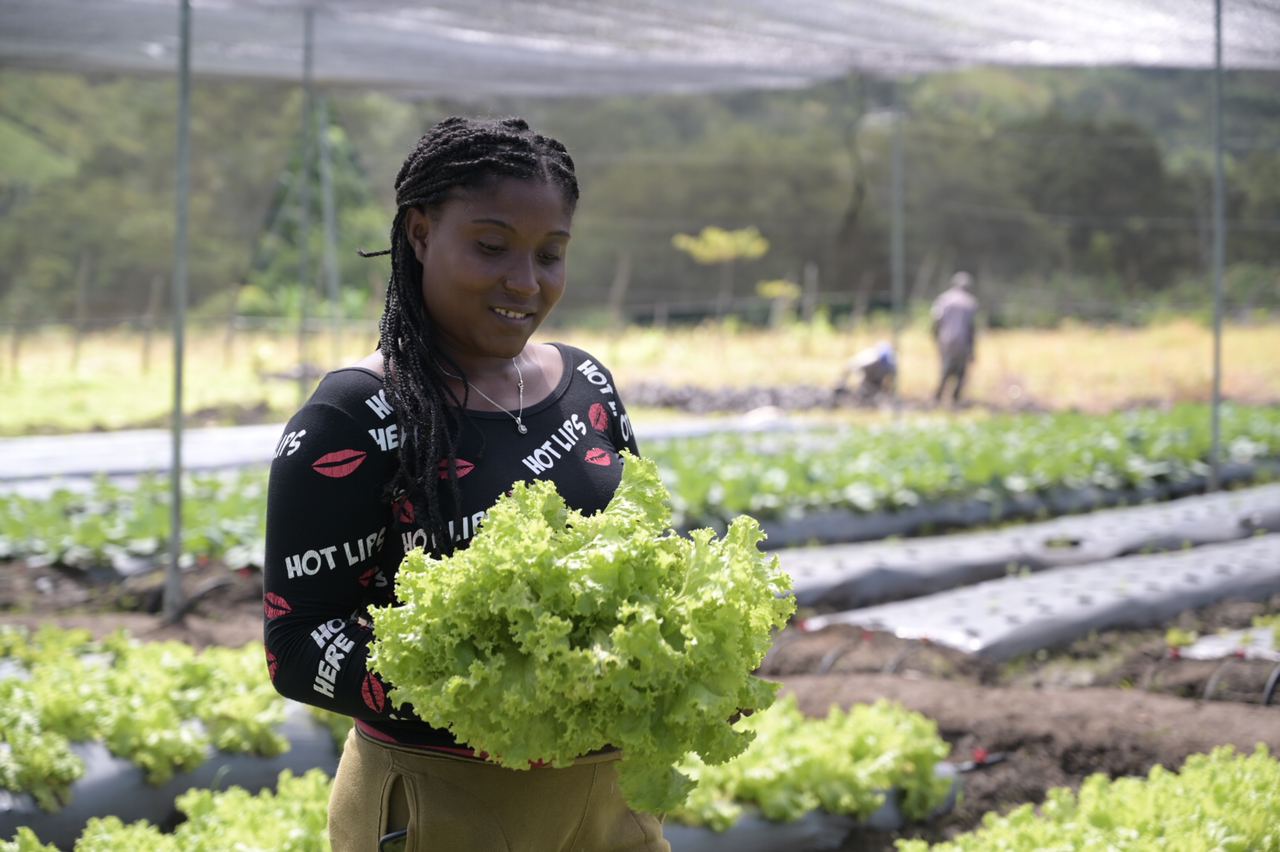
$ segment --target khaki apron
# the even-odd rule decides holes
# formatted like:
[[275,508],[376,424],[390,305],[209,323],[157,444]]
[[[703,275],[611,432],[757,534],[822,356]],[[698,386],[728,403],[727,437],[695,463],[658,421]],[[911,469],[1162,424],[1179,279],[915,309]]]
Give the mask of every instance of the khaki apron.
[[537,768],[518,772],[482,761],[379,742],[353,728],[347,739],[332,790],[329,808],[329,833],[333,852],[377,852],[380,837],[398,829],[407,829],[404,852],[670,852],[658,817],[629,810],[616,785],[616,767],[619,756],[616,752],[582,758],[567,768]]

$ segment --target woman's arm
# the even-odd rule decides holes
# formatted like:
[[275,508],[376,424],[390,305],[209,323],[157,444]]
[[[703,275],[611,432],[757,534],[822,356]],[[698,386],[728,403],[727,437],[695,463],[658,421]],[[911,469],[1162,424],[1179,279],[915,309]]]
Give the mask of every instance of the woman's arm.
[[576,350],[582,361],[575,368],[584,375],[601,395],[600,402],[594,404],[588,414],[593,426],[598,427],[603,424],[611,442],[618,451],[626,449],[636,456],[640,455],[632,424],[619,394],[611,371],[583,350]]
[[372,633],[363,614],[370,603],[389,603],[393,596],[380,559],[393,531],[388,529],[389,511],[383,496],[387,466],[377,431],[376,417],[360,417],[331,404],[311,402],[289,422],[271,468],[268,496],[264,587],[265,645],[271,680],[281,695],[360,719],[390,717],[385,685],[367,671],[366,660]]

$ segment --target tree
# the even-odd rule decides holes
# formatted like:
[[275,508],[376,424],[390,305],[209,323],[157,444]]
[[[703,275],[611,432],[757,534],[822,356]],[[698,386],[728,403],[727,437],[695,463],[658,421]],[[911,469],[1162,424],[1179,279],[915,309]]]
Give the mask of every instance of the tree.
[[719,266],[721,270],[721,283],[716,302],[716,317],[724,317],[733,299],[734,267],[739,260],[757,260],[768,252],[769,243],[755,226],[730,231],[714,226],[704,227],[699,235],[677,234],[672,237],[672,246],[690,255],[698,264]]
[[1059,222],[1065,234],[1066,262],[1076,271],[1099,278],[1124,282],[1128,297],[1169,284],[1175,271],[1195,260],[1194,229],[1177,227],[1179,220],[1194,222],[1194,210],[1179,209],[1175,184],[1168,174],[1158,143],[1150,131],[1129,121],[1076,118],[1052,110],[1016,129],[1037,144],[1021,147],[1018,172],[1022,192],[1040,215]]
[[[241,290],[238,308],[246,313],[263,313],[274,316],[297,316],[303,309],[301,299],[319,299],[324,292],[313,285],[321,277],[324,235],[321,163],[314,141],[309,159],[308,231],[304,238],[299,226],[302,143],[296,136],[287,163],[283,164],[271,198],[265,225],[258,234],[245,288]],[[343,311],[362,313],[371,289],[371,272],[385,276],[387,266],[358,257],[357,248],[381,248],[388,242],[387,229],[395,214],[374,198],[371,181],[343,126],[331,123],[317,129],[323,134],[330,153],[337,236],[336,257]],[[310,279],[299,288],[300,252],[305,244],[310,260]]]
[[802,294],[801,286],[792,281],[785,278],[757,282],[756,289],[757,295],[770,301],[769,320],[769,325],[776,328],[784,324],[793,314],[793,309]]
[[[0,75],[0,144],[8,136],[22,152],[29,174],[0,169],[0,258],[0,310],[12,310],[31,320],[68,319],[75,311],[99,324],[138,317],[147,308],[155,277],[168,281],[173,264],[176,83],[171,80],[85,77],[8,70]],[[286,87],[199,82],[193,92],[189,273],[193,306],[244,277],[251,240],[255,237],[277,168],[296,124],[281,105],[289,99]]]

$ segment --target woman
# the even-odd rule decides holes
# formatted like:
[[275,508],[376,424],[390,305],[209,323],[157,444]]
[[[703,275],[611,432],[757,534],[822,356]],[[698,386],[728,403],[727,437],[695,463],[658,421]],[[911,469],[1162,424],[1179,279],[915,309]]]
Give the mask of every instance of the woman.
[[405,552],[417,546],[440,555],[467,544],[487,509],[518,480],[550,478],[570,505],[588,513],[604,508],[621,478],[621,449],[638,450],[609,372],[589,354],[564,344],[532,344],[529,339],[562,296],[572,216],[579,196],[573,162],[561,143],[531,131],[523,120],[484,121],[453,117],[424,134],[396,177],[397,213],[391,229],[391,272],[377,353],[328,375],[285,429],[270,475],[264,586],[266,652],[272,680],[281,694],[356,718],[335,778],[328,825],[335,852],[376,850],[382,837],[400,833],[408,850],[668,850],[658,819],[629,811],[615,784],[616,752],[586,756],[569,768],[514,771],[486,762],[449,734],[414,718],[411,708],[390,706],[387,686],[365,668],[371,632],[365,607],[392,601],[394,575]]

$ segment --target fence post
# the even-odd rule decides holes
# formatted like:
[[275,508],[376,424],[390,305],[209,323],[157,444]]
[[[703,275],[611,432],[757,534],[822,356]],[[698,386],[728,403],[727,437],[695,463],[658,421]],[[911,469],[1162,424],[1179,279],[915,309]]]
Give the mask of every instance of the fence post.
[[143,340],[141,369],[144,374],[148,374],[150,369],[153,333],[156,319],[158,312],[163,283],[163,277],[156,273],[151,281],[146,312],[143,325]]
[[75,280],[75,306],[74,325],[75,329],[72,353],[72,372],[78,372],[82,343],[86,330],[88,309],[87,300],[88,283],[90,275],[90,258],[87,250],[80,253]]
[[23,325],[21,312],[16,310],[14,316],[14,321],[11,334],[10,347],[9,370],[11,378],[17,378],[19,371],[19,365]]
[[171,432],[170,499],[170,558],[166,573],[162,609],[165,620],[171,623],[181,620],[186,606],[181,574],[182,534],[182,440],[184,427],[183,394],[185,330],[188,283],[188,231],[190,184],[190,126],[191,122],[190,71],[191,11],[190,0],[179,0],[179,66],[174,261],[171,306],[174,336],[173,406]]
[[817,308],[819,297],[819,266],[813,261],[807,261],[803,264],[801,277],[803,291],[802,314],[803,321],[807,324],[812,323]]
[[610,322],[617,327],[625,325],[624,306],[631,279],[631,255],[629,251],[624,250],[619,252],[615,269],[615,273],[611,286],[608,299],[608,310]]

